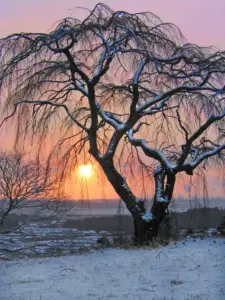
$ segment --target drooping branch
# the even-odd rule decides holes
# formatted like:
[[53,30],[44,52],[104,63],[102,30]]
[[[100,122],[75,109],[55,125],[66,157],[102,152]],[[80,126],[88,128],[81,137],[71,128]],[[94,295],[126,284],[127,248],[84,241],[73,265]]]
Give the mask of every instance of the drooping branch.
[[[154,105],[161,102],[163,104],[164,104],[173,96],[178,96],[186,93],[199,92],[199,91],[204,92],[210,92],[214,93],[217,92],[218,90],[213,87],[205,87],[199,86],[195,87],[191,86],[187,86],[185,83],[184,85],[173,88],[167,91],[156,96],[151,100],[150,101],[146,101],[146,103],[140,106],[137,111],[139,112],[137,113],[144,113],[145,110],[148,109]],[[225,94],[225,90],[223,90],[219,89],[219,93],[220,92]],[[163,105],[160,106],[163,107]]]
[[37,100],[39,101],[31,100],[22,100],[16,103],[15,103],[14,107],[14,111],[10,115],[5,118],[4,119],[0,125],[1,127],[3,123],[10,118],[16,113],[17,109],[17,108],[20,104],[25,103],[36,105],[41,105],[39,106],[48,105],[57,107],[61,107],[64,108],[64,109],[71,120],[79,127],[85,131],[88,132],[88,129],[84,126],[78,121],[74,118],[74,117],[70,112],[68,108],[65,104],[62,104],[47,100]]

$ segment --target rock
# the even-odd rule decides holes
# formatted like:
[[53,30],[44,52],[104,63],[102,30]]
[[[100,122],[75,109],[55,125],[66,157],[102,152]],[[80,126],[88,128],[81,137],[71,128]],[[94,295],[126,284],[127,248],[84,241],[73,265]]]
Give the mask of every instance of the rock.
[[193,232],[195,234],[205,234],[205,230],[203,229],[194,229]]
[[187,235],[187,230],[186,229],[182,229],[181,231],[180,229],[179,236],[181,239],[182,239],[186,237]]
[[198,233],[194,233],[190,236],[193,238],[201,238],[205,237],[205,233],[197,232]]
[[193,229],[189,228],[187,228],[187,235],[193,234],[194,233]]
[[215,228],[209,228],[207,231],[207,235],[209,236],[213,236],[217,235],[217,229]]
[[97,243],[102,245],[103,246],[107,247],[111,247],[112,245],[107,236],[104,236],[100,237],[97,241]]

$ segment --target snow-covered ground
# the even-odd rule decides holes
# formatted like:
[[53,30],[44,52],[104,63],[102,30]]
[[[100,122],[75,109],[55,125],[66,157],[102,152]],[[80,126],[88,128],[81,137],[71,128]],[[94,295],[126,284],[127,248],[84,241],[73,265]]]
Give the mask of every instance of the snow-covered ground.
[[206,300],[211,299],[216,300],[225,299],[225,239],[208,237],[203,240],[199,239],[187,239],[182,242],[173,243],[166,247],[154,250],[146,249],[132,250],[110,249],[90,253],[83,255],[66,256],[62,257],[5,261],[0,261],[0,300],[7,300],[79,300],[96,300],[104,299],[137,300],[183,299],[190,300],[199,299]]
[[[97,232],[94,230],[80,230],[73,228],[62,228],[59,221],[56,222],[59,227],[52,228],[50,223],[48,222],[40,224],[36,223],[29,223],[25,228],[6,234],[0,234],[0,259],[11,258],[25,258],[40,255],[52,256],[61,254],[66,255],[74,254],[84,247],[89,248],[95,246],[98,239],[105,235],[111,240],[119,234],[115,233],[111,233],[104,231]],[[10,249],[12,252],[3,251],[2,249]],[[15,251],[19,249],[21,251]]]

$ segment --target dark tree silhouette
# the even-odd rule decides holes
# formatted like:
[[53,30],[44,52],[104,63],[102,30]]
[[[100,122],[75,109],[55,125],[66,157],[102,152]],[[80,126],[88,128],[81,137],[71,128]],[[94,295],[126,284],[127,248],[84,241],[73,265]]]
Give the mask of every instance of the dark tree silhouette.
[[[113,11],[104,4],[98,4],[83,21],[72,18],[63,19],[51,33],[27,33],[13,34],[0,40],[0,82],[2,90],[2,97],[10,117],[15,114],[18,107],[18,135],[29,131],[41,141],[45,139],[50,129],[55,126],[60,133],[58,145],[64,152],[63,159],[73,162],[78,160],[79,153],[83,151],[90,154],[98,163],[116,192],[125,203],[134,220],[135,236],[138,241],[143,242],[157,236],[159,226],[167,213],[178,174],[184,172],[191,176],[200,165],[205,168],[222,157],[225,148],[224,135],[224,118],[225,114],[224,95],[225,52],[221,52],[211,48],[204,48],[186,42],[180,31],[175,25],[163,22],[152,13],[143,13],[131,14],[124,11]],[[151,210],[147,211],[142,202],[135,196],[119,168],[115,166],[115,159],[125,154],[130,163],[131,157],[136,157],[136,161],[147,171],[154,169],[155,189],[154,201]]]
[[[45,167],[37,161],[25,159],[24,154],[3,152],[0,155],[0,233],[6,233],[22,227],[32,221],[32,222],[51,219],[60,213],[68,211],[70,206],[64,202],[64,195],[60,188],[58,179],[49,167]],[[27,219],[22,222],[17,226],[12,228],[5,228],[5,222],[11,214],[21,212],[28,215]]]

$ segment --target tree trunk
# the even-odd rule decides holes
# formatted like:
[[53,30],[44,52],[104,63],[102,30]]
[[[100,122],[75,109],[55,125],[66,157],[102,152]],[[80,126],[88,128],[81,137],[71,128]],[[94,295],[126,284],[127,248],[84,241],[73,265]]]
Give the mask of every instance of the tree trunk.
[[[140,201],[132,192],[127,183],[125,178],[121,176],[115,168],[112,159],[97,159],[109,181],[112,185],[114,189],[119,196],[123,201],[133,217],[134,223],[134,238],[137,243],[141,244],[145,244],[157,237],[160,225],[168,212],[168,206],[173,192],[175,181],[175,175],[171,173],[168,173],[162,170],[155,174],[155,194],[154,201],[152,207],[151,212],[146,212],[143,201]],[[164,181],[166,177],[167,179],[166,187],[164,189]]]
[[[158,236],[160,226],[162,222],[168,213],[168,208],[163,205],[159,203],[155,204],[153,204],[154,210],[153,208],[151,213],[147,213],[144,215],[139,215],[134,218],[134,236],[135,242],[139,243],[140,244],[147,244]],[[144,217],[145,215],[149,215],[152,219],[151,220],[149,216],[149,220]]]
[[106,160],[102,160],[98,161],[102,168],[109,181],[112,185],[115,191],[123,201],[126,205],[127,208],[130,212],[134,218],[138,215],[144,214],[145,212],[144,205],[143,207],[143,202],[138,200],[138,199],[132,192],[127,183],[125,178],[118,173],[114,166],[113,161],[112,159],[108,159]]
[[11,211],[13,207],[13,200],[11,197],[9,200],[9,206],[8,208],[3,214],[0,218],[0,228],[3,226],[5,218],[6,218]]
[[[155,174],[155,194],[153,204],[151,209],[151,213],[147,213],[141,217],[137,216],[134,220],[134,225],[135,231],[134,229],[135,240],[139,243],[143,244],[151,241],[158,236],[160,226],[164,219],[168,213],[168,207],[170,203],[172,196],[176,179],[175,174],[168,172],[163,171],[165,170],[161,170]],[[166,186],[164,187],[165,178],[167,179]]]
[[153,240],[156,236],[157,237],[158,232],[158,228],[153,220],[149,222],[142,219],[144,218],[137,218],[135,219],[134,220],[134,241],[139,244],[146,244]]

